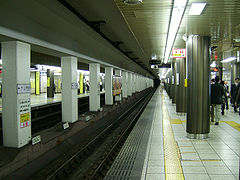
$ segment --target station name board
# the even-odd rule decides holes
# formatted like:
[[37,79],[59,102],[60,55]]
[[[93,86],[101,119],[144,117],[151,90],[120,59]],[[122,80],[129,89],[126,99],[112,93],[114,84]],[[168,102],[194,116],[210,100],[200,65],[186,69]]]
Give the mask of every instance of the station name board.
[[172,52],[172,57],[170,58],[186,58],[186,49],[173,49]]

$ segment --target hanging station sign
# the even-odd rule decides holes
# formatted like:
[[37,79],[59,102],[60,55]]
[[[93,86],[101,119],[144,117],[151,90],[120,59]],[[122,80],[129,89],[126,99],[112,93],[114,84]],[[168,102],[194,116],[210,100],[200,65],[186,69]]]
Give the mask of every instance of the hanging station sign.
[[173,49],[172,52],[172,57],[170,58],[186,58],[186,49]]

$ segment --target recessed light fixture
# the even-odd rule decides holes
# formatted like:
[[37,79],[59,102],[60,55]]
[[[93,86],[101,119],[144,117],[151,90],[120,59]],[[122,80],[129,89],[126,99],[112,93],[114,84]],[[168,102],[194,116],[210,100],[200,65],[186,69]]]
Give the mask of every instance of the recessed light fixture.
[[206,3],[192,3],[189,11],[188,15],[201,15],[202,12],[206,5]]
[[124,0],[123,2],[126,4],[132,5],[136,5],[142,3],[142,0]]
[[230,57],[228,58],[227,58],[221,61],[221,63],[227,63],[233,61],[234,61],[238,58],[234,57]]

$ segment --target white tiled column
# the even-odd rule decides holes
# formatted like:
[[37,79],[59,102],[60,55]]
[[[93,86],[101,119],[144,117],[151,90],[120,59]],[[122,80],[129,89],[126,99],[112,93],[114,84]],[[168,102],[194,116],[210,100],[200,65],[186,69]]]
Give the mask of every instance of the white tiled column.
[[100,64],[95,63],[91,63],[90,65],[89,63],[90,77],[90,92],[89,103],[89,107],[90,111],[98,111],[100,108]]
[[128,73],[124,71],[122,73],[123,77],[122,78],[122,96],[123,98],[127,98],[128,96]]
[[127,89],[128,96],[131,96],[132,94],[132,73],[130,72],[128,72],[128,91]]
[[[117,96],[115,96],[115,100],[117,101],[121,101],[122,99],[122,91],[121,94]],[[115,75],[120,76],[122,75],[122,71],[118,69],[115,70]]]
[[132,93],[135,93],[136,89],[136,82],[135,75],[136,74],[132,73]]
[[70,57],[63,57],[61,58],[62,76],[62,121],[64,122],[68,122],[72,123],[77,121],[78,119],[78,100],[77,95],[78,91],[77,72],[77,59],[78,58],[69,56]]
[[113,97],[112,82],[113,72],[113,68],[111,67],[105,67],[105,104],[108,105],[112,105],[113,103]]
[[139,82],[139,75],[136,75],[135,79],[136,83],[135,85],[136,89],[136,92],[139,92],[139,85],[140,87]]
[[3,145],[8,147],[12,147],[19,148],[29,143],[31,139],[31,120],[30,93],[31,89],[30,84],[30,45],[22,42],[16,41],[12,41],[10,42],[2,42],[2,67],[3,71],[2,76],[3,80],[2,83],[3,89],[2,106],[3,141]]

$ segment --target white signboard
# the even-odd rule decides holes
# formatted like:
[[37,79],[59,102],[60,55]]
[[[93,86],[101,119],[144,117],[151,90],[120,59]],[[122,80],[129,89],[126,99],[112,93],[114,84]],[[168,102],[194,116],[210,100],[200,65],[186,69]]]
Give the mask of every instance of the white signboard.
[[63,129],[65,129],[69,128],[69,123],[64,123],[63,125]]
[[34,145],[40,142],[41,142],[41,136],[39,135],[32,138],[32,145]]
[[173,49],[172,52],[172,57],[170,58],[186,58],[186,49]]
[[29,84],[17,84],[17,94],[26,94],[31,92],[31,85]]
[[174,76],[172,76],[172,84],[173,86],[175,82],[174,81]]
[[19,113],[20,127],[22,128],[26,128],[24,127],[30,126],[31,114],[30,115],[31,109],[30,102],[30,98],[25,98],[27,99],[19,99],[18,101]]
[[180,80],[179,73],[176,73],[176,85],[179,85],[180,84]]

